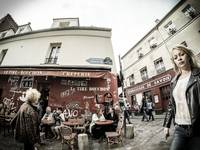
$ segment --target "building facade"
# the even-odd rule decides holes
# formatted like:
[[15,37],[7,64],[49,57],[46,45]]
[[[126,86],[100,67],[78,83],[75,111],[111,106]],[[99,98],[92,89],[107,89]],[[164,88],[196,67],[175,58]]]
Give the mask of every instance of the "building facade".
[[48,105],[55,107],[64,107],[67,105],[77,109],[71,113],[77,115],[78,110],[83,110],[86,104],[89,104],[92,111],[97,96],[99,100],[102,104],[106,98],[107,93],[111,93],[112,97],[113,103],[117,101],[117,87],[116,66],[115,66],[113,50],[111,40],[111,29],[106,28],[88,27],[80,27],[78,18],[61,18],[53,20],[52,28],[48,29],[33,31],[32,30],[29,23],[22,26],[18,26],[18,30],[12,35],[6,36],[0,39],[0,94],[2,100],[6,98],[11,100],[15,103],[13,107],[17,107],[21,102],[16,100],[21,98],[24,91],[28,88],[33,87],[38,89],[42,93],[41,97],[45,99]]
[[195,55],[199,58],[200,52],[200,42],[199,44],[200,38],[200,2],[193,0],[182,0],[161,20],[156,20],[156,26],[151,30],[139,41],[121,58],[122,62],[123,72],[125,80],[125,87],[126,95],[130,104],[134,105],[136,102],[141,104],[142,96],[147,95],[152,97],[155,103],[155,109],[158,111],[165,111],[170,97],[170,81],[174,76],[173,65],[170,58],[170,52],[173,47],[178,44],[182,44],[194,50]]

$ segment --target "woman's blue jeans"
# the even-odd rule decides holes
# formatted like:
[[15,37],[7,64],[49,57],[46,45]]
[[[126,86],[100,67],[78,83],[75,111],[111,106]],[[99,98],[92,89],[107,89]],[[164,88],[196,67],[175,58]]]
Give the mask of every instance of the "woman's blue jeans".
[[176,124],[175,129],[173,140],[171,144],[170,150],[200,150],[200,136],[193,136],[192,129],[193,128],[190,128],[182,127],[177,125]]

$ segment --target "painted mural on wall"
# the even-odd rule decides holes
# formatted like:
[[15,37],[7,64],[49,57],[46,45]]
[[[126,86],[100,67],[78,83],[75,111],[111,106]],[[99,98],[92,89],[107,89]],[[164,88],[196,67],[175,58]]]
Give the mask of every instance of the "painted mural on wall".
[[4,96],[1,102],[2,107],[0,112],[6,115],[10,114],[17,111],[21,104],[24,102],[25,98],[25,92],[28,88],[33,87],[34,77],[30,76],[9,76],[7,81],[8,85],[7,87],[8,89],[6,96]]
[[[102,103],[106,100],[103,99],[105,99],[104,95],[107,93],[112,93],[112,97],[114,101],[117,101],[118,96],[117,95],[117,79],[114,75],[110,74],[112,75],[108,75],[104,78],[63,78],[57,79],[51,87],[50,94],[49,104],[53,107],[63,107],[71,103],[78,102],[80,102],[76,104],[80,106],[80,108],[84,108],[86,103],[89,103],[90,107],[90,110],[94,110],[95,108],[91,106],[95,106],[96,102],[96,98],[98,97],[99,102]],[[59,104],[57,103],[55,99],[59,99]],[[82,111],[82,109],[79,109],[78,112]],[[74,112],[70,112],[69,114],[74,114],[72,113]],[[54,96],[52,93],[51,95],[53,89]],[[76,111],[73,113],[77,113],[77,111]],[[56,91],[54,90],[57,89]]]

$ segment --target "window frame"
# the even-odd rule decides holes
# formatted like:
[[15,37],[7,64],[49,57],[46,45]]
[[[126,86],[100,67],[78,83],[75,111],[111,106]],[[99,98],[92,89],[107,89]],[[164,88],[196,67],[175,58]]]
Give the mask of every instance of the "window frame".
[[48,54],[45,60],[45,64],[57,64],[58,60],[58,56],[60,52],[61,46],[62,43],[51,43],[50,46]]
[[[165,72],[166,70],[163,59],[162,58],[161,56],[160,58],[159,58],[155,60],[154,59],[154,64],[157,74],[159,74]],[[160,62],[160,63],[159,64],[159,62]],[[158,66],[159,66],[159,67],[158,68]]]
[[[142,81],[144,81],[148,79],[148,73],[146,65],[145,67],[144,67],[140,69],[140,73]],[[147,73],[142,73],[145,72]]]
[[5,56],[7,53],[8,49],[3,49],[0,54],[0,64],[1,66],[3,61],[5,57]]

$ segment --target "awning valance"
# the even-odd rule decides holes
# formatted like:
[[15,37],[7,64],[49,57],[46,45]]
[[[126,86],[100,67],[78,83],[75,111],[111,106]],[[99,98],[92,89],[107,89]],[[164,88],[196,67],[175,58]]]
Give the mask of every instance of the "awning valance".
[[10,69],[11,68],[7,69],[3,68],[4,69],[0,69],[0,75],[12,75],[29,76],[52,76],[63,77],[86,78],[101,78],[106,76],[107,74],[108,76],[109,71],[86,71],[80,70],[82,71],[76,70],[77,71],[59,70],[54,70],[36,69],[12,69],[14,68]]

